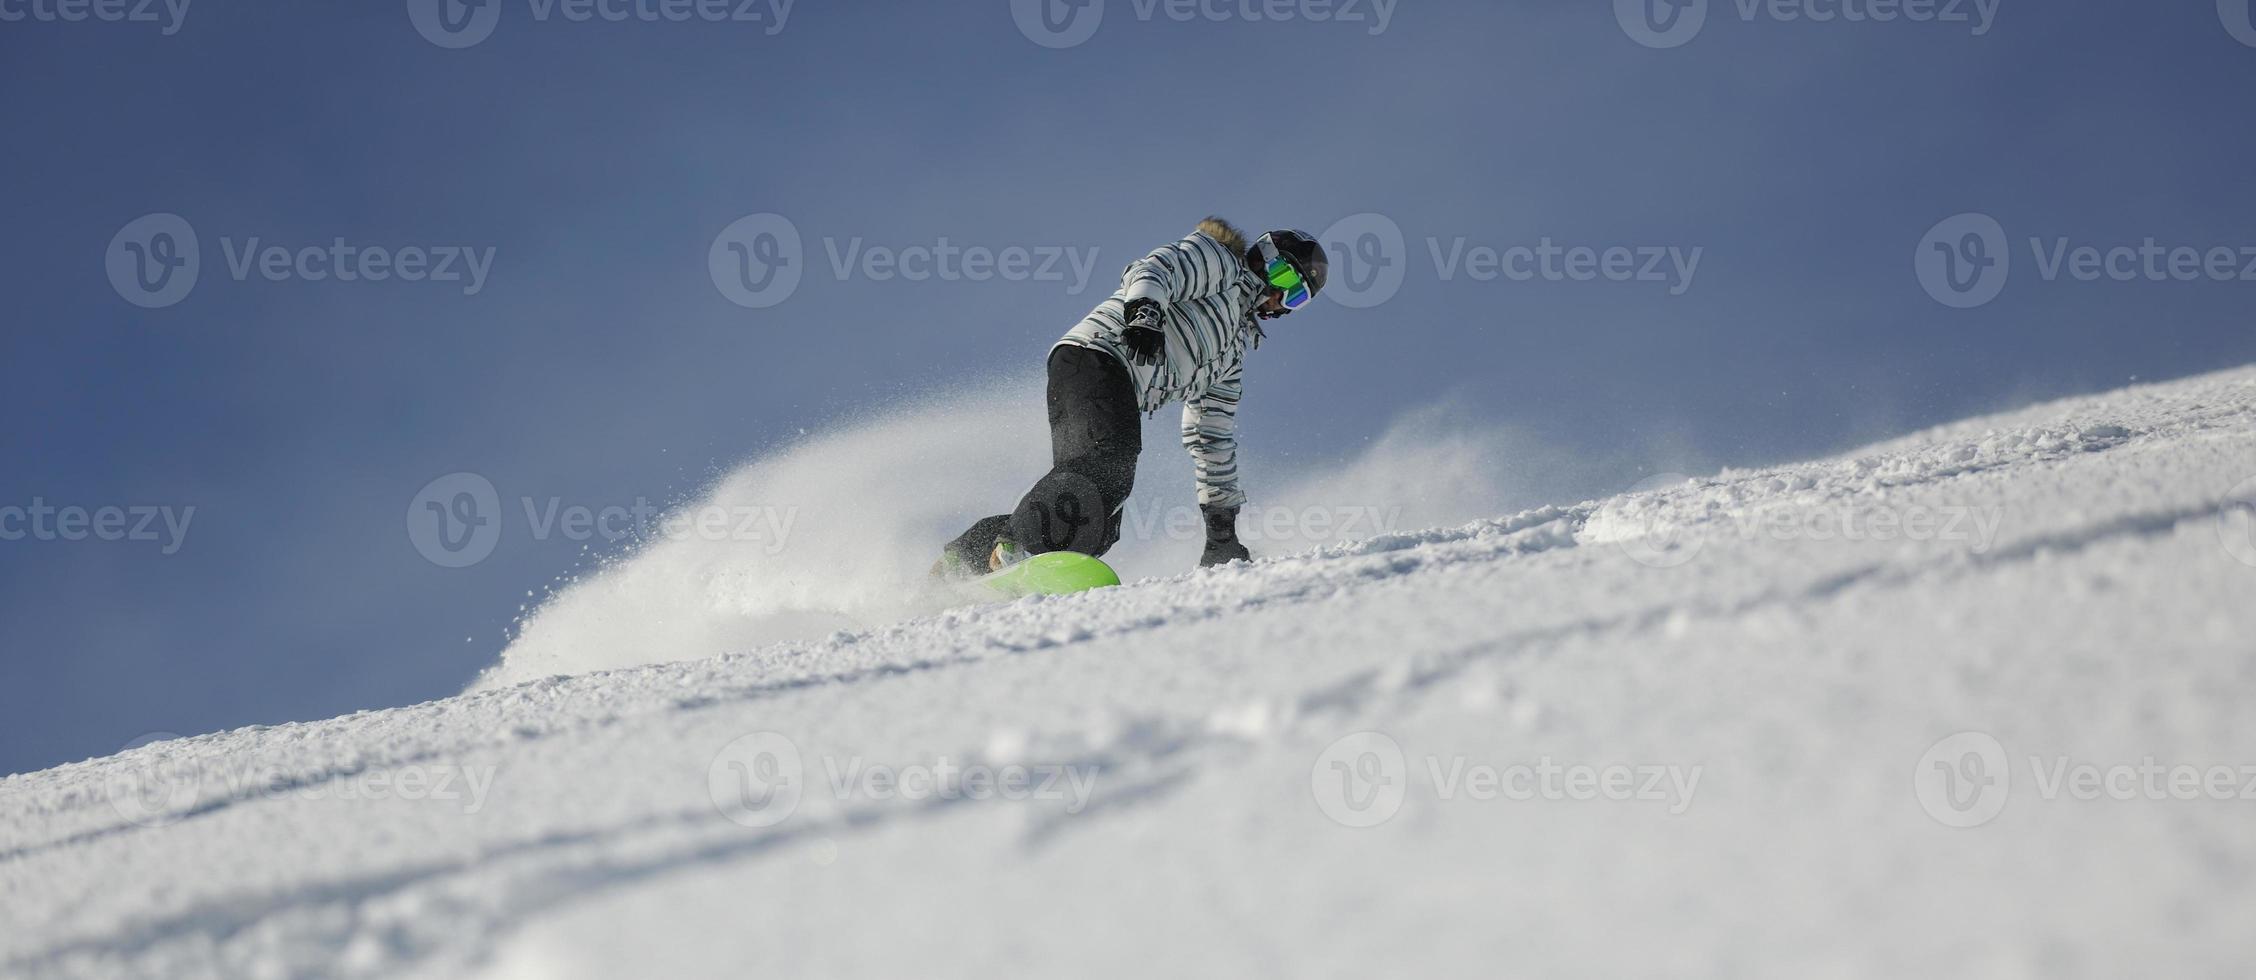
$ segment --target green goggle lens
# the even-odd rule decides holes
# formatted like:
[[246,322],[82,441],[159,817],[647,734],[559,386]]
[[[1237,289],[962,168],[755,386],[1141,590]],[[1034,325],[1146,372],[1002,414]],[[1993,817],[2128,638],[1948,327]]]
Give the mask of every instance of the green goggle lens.
[[1267,278],[1270,284],[1283,292],[1281,304],[1286,310],[1295,310],[1312,300],[1312,293],[1306,280],[1298,269],[1286,259],[1280,257],[1271,261],[1267,270]]

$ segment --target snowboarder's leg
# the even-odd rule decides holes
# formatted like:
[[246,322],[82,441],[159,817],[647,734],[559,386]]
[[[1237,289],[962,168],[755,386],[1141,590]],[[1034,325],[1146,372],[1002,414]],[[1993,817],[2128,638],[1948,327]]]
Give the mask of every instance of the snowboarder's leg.
[[1048,409],[1053,445],[1053,467],[1020,502],[1011,517],[1007,534],[1030,554],[1069,550],[1100,557],[1118,540],[1124,503],[1133,487],[1135,466],[1141,449],[1141,422],[1136,391],[1126,366],[1103,352],[1063,345],[1053,350],[1048,366]]

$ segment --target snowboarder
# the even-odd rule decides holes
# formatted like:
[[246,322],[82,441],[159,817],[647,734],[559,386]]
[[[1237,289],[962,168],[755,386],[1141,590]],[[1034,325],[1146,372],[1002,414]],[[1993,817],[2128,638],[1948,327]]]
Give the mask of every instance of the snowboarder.
[[1161,247],[1126,268],[1121,287],[1051,348],[1047,364],[1047,401],[1054,466],[1019,502],[1012,513],[984,518],[946,546],[935,573],[956,576],[983,574],[1036,554],[1067,550],[1100,557],[1117,542],[1141,447],[1141,418],[1178,399],[1183,400],[1182,441],[1193,459],[1206,536],[1202,567],[1251,557],[1236,534],[1236,519],[1245,499],[1237,480],[1235,427],[1244,355],[1264,338],[1261,321],[1282,317],[1311,303],[1327,281],[1328,258],[1314,237],[1294,230],[1271,231],[1249,245],[1239,231],[1221,218],[1209,217],[1184,239]]

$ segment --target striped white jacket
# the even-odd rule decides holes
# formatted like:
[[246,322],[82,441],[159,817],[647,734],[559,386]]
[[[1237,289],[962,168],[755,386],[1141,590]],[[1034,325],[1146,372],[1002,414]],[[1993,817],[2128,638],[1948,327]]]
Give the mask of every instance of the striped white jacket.
[[[1105,352],[1125,365],[1139,392],[1139,408],[1150,413],[1177,399],[1183,400],[1181,439],[1193,458],[1200,503],[1238,508],[1246,499],[1239,486],[1236,459],[1236,414],[1241,395],[1244,353],[1259,342],[1262,333],[1252,312],[1265,292],[1265,282],[1246,266],[1243,256],[1247,243],[1238,231],[1220,218],[1207,218],[1190,236],[1162,247],[1126,267],[1121,288],[1057,342]],[[1141,297],[1159,302],[1165,311],[1166,356],[1154,366],[1135,365],[1121,342],[1127,302]]]

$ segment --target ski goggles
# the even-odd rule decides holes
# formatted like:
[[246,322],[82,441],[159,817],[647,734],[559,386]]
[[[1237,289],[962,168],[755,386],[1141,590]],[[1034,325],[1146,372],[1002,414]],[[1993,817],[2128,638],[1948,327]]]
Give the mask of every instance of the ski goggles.
[[1296,310],[1309,303],[1314,298],[1311,286],[1299,268],[1289,259],[1276,252],[1273,245],[1263,242],[1263,249],[1268,257],[1266,276],[1268,283],[1282,292],[1281,306],[1287,310]]

